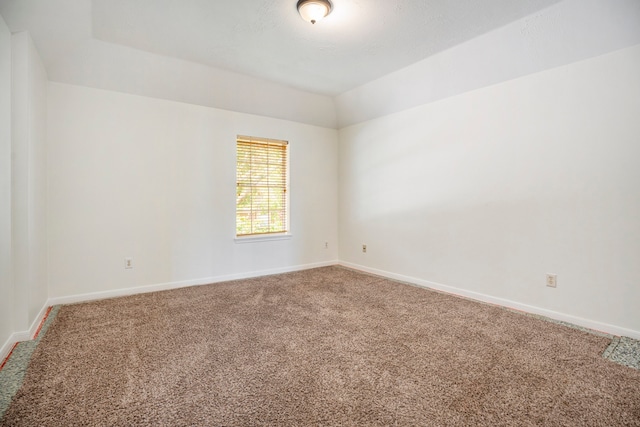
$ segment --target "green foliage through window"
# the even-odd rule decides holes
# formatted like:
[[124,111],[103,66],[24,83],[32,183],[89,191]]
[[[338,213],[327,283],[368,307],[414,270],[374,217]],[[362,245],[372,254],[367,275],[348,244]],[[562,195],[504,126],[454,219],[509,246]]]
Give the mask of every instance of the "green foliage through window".
[[287,210],[287,171],[288,143],[283,141],[252,137],[238,136],[237,141],[237,181],[236,204],[236,235],[241,236],[276,233],[283,233],[288,231]]

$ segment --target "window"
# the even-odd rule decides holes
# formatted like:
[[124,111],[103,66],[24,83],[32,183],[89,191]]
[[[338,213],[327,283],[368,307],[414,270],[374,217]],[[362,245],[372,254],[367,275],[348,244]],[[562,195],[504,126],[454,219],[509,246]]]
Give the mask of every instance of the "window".
[[264,235],[288,232],[288,142],[284,141],[244,136],[237,136],[237,181],[236,204],[236,233],[237,237],[244,236]]

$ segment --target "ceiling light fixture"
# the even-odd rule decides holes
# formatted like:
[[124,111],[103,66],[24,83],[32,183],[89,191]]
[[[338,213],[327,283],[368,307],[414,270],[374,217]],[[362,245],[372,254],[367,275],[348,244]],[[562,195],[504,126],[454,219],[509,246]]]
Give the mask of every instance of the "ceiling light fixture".
[[304,20],[313,24],[319,21],[325,17],[331,12],[332,6],[331,2],[328,0],[299,0],[297,4],[297,9],[301,16]]

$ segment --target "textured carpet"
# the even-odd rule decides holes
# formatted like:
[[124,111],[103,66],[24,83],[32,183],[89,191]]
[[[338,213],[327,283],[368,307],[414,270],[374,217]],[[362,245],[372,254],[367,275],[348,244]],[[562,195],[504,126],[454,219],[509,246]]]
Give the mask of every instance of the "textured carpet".
[[495,425],[591,425],[595,426],[640,425],[640,372],[600,357],[612,340],[496,307],[355,272],[335,266],[308,271],[65,306],[61,308],[33,354],[22,386],[0,422],[0,426],[65,426],[80,425],[113,426],[149,425],[160,426],[214,425],[235,426],[272,425],[404,425],[408,426]]

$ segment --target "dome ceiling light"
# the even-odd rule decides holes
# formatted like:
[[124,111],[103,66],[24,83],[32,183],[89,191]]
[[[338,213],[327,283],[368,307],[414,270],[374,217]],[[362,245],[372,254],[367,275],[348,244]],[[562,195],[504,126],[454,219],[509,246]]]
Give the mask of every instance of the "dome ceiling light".
[[330,13],[332,9],[332,3],[328,0],[299,0],[297,4],[297,9],[301,16],[304,20],[313,24],[319,21],[325,17]]

